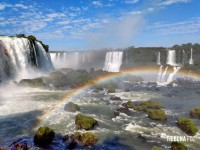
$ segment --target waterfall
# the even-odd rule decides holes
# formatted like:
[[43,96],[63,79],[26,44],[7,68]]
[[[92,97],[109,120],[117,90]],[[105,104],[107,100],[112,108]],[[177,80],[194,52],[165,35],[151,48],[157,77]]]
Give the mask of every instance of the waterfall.
[[191,47],[191,56],[189,62],[190,65],[193,65],[194,64],[193,55],[193,49]]
[[181,67],[173,67],[173,73],[170,74],[166,82],[166,84],[168,84],[172,82],[175,74],[178,72]]
[[160,55],[161,55],[159,51],[157,54],[157,64],[160,65],[161,65]]
[[160,82],[162,83],[166,81],[166,76],[168,68],[168,65],[165,69],[164,73],[162,74]]
[[161,81],[162,72],[163,66],[161,65],[159,69],[159,70],[157,78],[157,83],[160,83]]
[[103,70],[105,71],[112,72],[118,72],[120,71],[121,63],[122,65],[123,52],[116,51],[114,52],[107,52],[106,55],[105,62]]
[[30,41],[26,38],[9,37],[5,36],[0,36],[0,81],[4,80],[8,78],[14,78],[18,76],[24,76],[28,75],[31,69],[36,68],[41,69],[39,70],[49,71],[53,70],[53,67],[49,53],[47,53],[43,47],[40,42],[34,41]]
[[177,65],[176,64],[176,51],[174,50],[168,50],[168,54],[166,64],[173,66]]

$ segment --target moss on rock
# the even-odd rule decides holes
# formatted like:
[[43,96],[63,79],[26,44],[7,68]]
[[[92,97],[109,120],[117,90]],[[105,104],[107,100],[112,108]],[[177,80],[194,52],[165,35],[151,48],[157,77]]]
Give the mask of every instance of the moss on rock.
[[42,127],[40,127],[37,131],[34,137],[34,144],[40,147],[45,147],[51,144],[55,136],[55,132],[53,131],[54,130],[48,127],[44,126]]
[[163,148],[161,147],[153,146],[151,150],[163,150]]
[[171,145],[171,150],[188,150],[188,148],[183,144],[179,142],[172,142]]
[[162,107],[162,106],[159,102],[151,100],[143,102],[142,102],[137,105],[133,104],[133,108],[134,110],[143,111],[147,111],[149,109],[161,109]]
[[80,114],[78,114],[77,116],[76,114],[75,120],[76,128],[78,129],[82,129],[89,130],[93,128],[94,128],[94,127],[97,123],[97,121],[91,117]]
[[158,120],[162,121],[167,119],[167,116],[164,110],[160,109],[150,109],[147,111],[148,115],[149,118],[154,120]]
[[198,129],[196,125],[191,119],[183,118],[179,118],[177,123],[178,127],[182,130],[187,134],[193,136],[198,132]]

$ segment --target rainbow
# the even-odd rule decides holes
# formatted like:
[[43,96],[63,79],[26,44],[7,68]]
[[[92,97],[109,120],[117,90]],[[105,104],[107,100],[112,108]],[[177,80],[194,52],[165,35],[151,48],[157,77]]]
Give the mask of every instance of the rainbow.
[[[137,76],[138,74],[138,76],[143,74],[144,75],[150,75],[154,74],[156,75],[158,73],[159,67],[138,67],[140,68],[136,68],[120,71],[122,72],[116,73],[108,74],[104,76],[102,76],[87,83],[74,90],[73,89],[70,93],[66,94],[63,99],[61,99],[59,103],[50,111],[46,113],[45,121],[50,115],[51,117],[51,113],[58,108],[59,108],[64,105],[66,101],[68,101],[84,92],[84,91],[88,89],[93,85],[101,82],[105,82],[106,81],[117,77],[121,77],[127,75],[127,74],[131,74]],[[182,76],[187,76],[196,80],[200,80],[200,73],[190,72],[192,71],[182,69],[176,74]],[[174,70],[170,69],[169,70],[167,73],[169,75]]]

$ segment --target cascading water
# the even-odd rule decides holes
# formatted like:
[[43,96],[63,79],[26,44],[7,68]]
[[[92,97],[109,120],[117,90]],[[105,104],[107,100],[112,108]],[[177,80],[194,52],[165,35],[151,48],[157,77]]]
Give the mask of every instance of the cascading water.
[[113,72],[118,72],[120,71],[121,63],[122,65],[123,52],[116,51],[114,52],[107,52],[105,60],[105,64],[103,69],[104,71]]
[[168,50],[168,54],[166,64],[173,66],[177,65],[176,64],[176,51],[174,50]]
[[160,59],[161,53],[159,51],[157,54],[157,64],[160,65],[161,65],[161,60]]
[[160,82],[163,83],[166,81],[166,76],[168,68],[168,65],[165,69],[164,73],[162,74]]
[[193,65],[194,64],[193,55],[193,49],[191,47],[191,56],[189,62],[190,65]]
[[166,82],[166,84],[168,84],[172,82],[175,74],[178,72],[181,67],[173,67],[173,73],[170,74]]
[[157,78],[157,83],[160,83],[161,82],[162,72],[163,66],[161,65],[159,69],[158,75]]
[[37,68],[44,71],[49,71],[53,70],[53,66],[49,55],[40,43],[36,41],[30,41],[26,38],[8,37],[4,36],[0,36],[0,64],[0,81],[4,80],[8,78],[14,78],[21,75],[25,77],[27,76],[25,75],[29,75],[30,70],[34,68]]

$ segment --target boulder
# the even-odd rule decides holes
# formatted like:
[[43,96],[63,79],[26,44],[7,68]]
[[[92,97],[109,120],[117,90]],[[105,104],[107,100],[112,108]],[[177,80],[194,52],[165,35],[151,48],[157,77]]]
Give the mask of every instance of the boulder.
[[70,112],[75,112],[80,110],[79,106],[78,105],[71,102],[70,102],[66,104],[65,103],[64,110]]
[[128,108],[133,108],[133,102],[132,101],[128,101],[128,102],[122,104],[123,107]]
[[45,127],[40,127],[37,131],[34,137],[34,144],[37,146],[42,147],[46,147],[51,144],[55,136],[55,132],[51,128],[44,126]]
[[91,117],[80,114],[78,114],[77,116],[76,114],[75,120],[76,128],[78,129],[82,129],[89,130],[94,128],[94,127],[97,123],[97,121]]
[[71,141],[68,147],[69,150],[72,146],[74,150],[74,147],[75,149],[77,145],[85,146],[89,146],[93,145],[97,142],[98,138],[98,136],[96,134],[89,132],[84,133],[76,132],[70,136],[70,139]]
[[182,130],[187,134],[191,136],[197,135],[196,134],[198,131],[198,129],[196,125],[191,119],[183,118],[178,118],[178,122],[177,123],[178,127]]
[[131,112],[130,111],[128,108],[121,107],[115,110],[118,111],[116,112],[127,114],[125,115],[130,115]]
[[150,109],[147,111],[148,115],[148,116],[150,119],[162,121],[167,119],[167,115],[166,115],[164,110],[160,109]]
[[200,119],[200,107],[197,107],[190,110],[190,115],[191,117]]
[[112,100],[116,101],[121,100],[121,98],[116,96],[112,96],[111,98],[110,96],[110,100]]

